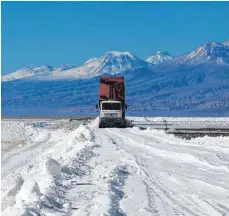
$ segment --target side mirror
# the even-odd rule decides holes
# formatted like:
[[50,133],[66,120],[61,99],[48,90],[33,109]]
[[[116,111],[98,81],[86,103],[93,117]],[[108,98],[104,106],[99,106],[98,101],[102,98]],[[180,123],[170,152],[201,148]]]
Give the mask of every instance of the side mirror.
[[98,104],[96,104],[96,108],[98,109]]
[[125,105],[125,109],[127,109],[127,105]]

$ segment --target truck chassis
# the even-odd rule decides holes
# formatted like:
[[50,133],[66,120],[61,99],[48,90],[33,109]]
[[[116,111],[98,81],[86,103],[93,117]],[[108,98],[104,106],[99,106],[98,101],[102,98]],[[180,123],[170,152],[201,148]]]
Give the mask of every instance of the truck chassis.
[[126,121],[124,119],[120,118],[121,119],[116,119],[102,118],[101,120],[100,118],[99,128],[112,127],[122,128],[126,127]]

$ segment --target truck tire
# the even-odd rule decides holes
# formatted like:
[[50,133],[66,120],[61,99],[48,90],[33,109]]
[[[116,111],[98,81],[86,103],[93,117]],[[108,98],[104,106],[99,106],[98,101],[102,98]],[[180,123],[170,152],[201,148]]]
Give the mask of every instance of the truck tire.
[[99,128],[104,128],[104,125],[100,123],[99,126]]
[[121,124],[120,127],[121,128],[125,128],[126,127],[125,124]]

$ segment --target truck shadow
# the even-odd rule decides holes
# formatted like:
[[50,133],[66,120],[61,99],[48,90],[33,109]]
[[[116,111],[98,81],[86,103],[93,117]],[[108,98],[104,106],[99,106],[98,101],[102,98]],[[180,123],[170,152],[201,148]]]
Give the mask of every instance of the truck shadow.
[[99,126],[99,128],[131,128],[135,126],[133,123],[134,122],[129,121],[131,120],[125,119],[125,124],[123,125],[113,125]]

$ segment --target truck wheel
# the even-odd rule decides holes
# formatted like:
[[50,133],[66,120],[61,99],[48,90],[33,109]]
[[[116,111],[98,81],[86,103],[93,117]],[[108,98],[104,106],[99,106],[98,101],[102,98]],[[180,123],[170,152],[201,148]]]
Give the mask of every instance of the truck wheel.
[[104,128],[104,125],[103,124],[99,124],[99,128]]

